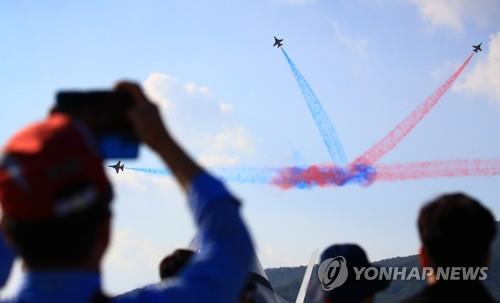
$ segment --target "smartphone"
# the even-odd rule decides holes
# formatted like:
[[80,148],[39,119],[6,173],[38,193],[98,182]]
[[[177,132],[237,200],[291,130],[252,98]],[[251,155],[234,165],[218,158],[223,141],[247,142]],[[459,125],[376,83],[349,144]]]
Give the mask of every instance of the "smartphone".
[[127,114],[129,110],[133,105],[134,100],[130,95],[125,92],[105,91],[62,91],[57,93],[56,104],[51,112],[59,112],[67,114],[73,118],[81,121],[87,125],[97,139],[100,148],[101,156],[105,159],[130,159],[138,157],[139,149],[139,142],[134,132],[131,122],[128,118]]

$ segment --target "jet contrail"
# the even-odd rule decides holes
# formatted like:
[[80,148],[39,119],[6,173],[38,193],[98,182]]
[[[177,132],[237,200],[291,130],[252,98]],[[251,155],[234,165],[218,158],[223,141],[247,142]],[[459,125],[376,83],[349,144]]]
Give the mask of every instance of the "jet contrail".
[[145,173],[159,175],[170,176],[172,175],[170,171],[170,170],[163,168],[141,168],[131,167],[127,167],[124,169]]
[[307,189],[315,187],[342,186],[352,184],[370,185],[376,179],[376,171],[373,167],[360,164],[344,168],[328,165],[314,165],[307,167],[291,167],[280,170],[279,175],[272,179],[272,184],[280,187],[283,189],[297,188],[302,189]]
[[270,184],[273,179],[282,170],[277,168],[262,168],[240,167],[229,167],[225,168],[213,168],[208,170],[212,171],[216,176],[218,176],[223,180],[227,182],[241,183],[246,184]]
[[[340,168],[329,164],[327,165],[315,165],[308,167],[265,168],[239,167],[216,167],[208,168],[209,171],[219,178],[226,182],[245,184],[260,184],[275,185],[284,189],[295,188],[305,189],[320,186],[341,186],[349,184],[356,184],[369,185],[375,180],[375,170],[371,167],[363,165],[357,165],[346,168]],[[171,170],[164,168],[147,168],[127,167],[127,169],[144,173],[167,176],[172,176]]]
[[[380,181],[392,182],[430,178],[484,176],[500,176],[500,159],[492,159],[488,160],[476,159],[441,161],[433,161],[396,164],[375,164],[380,158],[397,146],[433,108],[453,84],[470,62],[473,57],[472,53],[450,78],[443,84],[413,112],[378,143],[350,164],[346,164],[346,159],[343,149],[332,124],[314,93],[299,71],[283,49],[281,49],[297,81],[324,142],[331,157],[335,164],[319,165],[313,165],[306,167],[262,168],[240,167],[212,168],[208,169],[226,182],[253,184],[266,184],[278,186],[284,189],[296,188],[301,189],[308,189],[316,187],[323,187],[342,186],[350,184],[370,185],[375,182]],[[146,173],[171,176],[171,172],[167,169],[159,168],[142,168],[126,167],[126,169]]]
[[[338,187],[353,184],[367,186],[377,182],[391,182],[450,177],[500,176],[500,159],[464,159],[460,160],[442,160],[391,164],[376,164],[372,166],[360,164],[354,164],[344,168],[337,167],[330,164],[322,165],[314,165],[307,167],[263,168],[241,167],[209,168],[211,172],[226,182],[245,184],[252,184],[273,185],[285,189],[311,189],[317,187]],[[171,172],[167,169],[159,168],[126,168],[135,171],[152,174],[171,176]]]
[[306,189],[317,187],[343,186],[349,184],[370,185],[375,182],[392,182],[425,179],[449,177],[469,177],[492,176],[500,176],[500,159],[461,159],[463,160],[427,161],[410,163],[392,164],[376,164],[373,166],[355,164],[346,169],[334,167],[330,165],[315,165],[305,168],[293,167],[285,169],[277,177],[273,179],[272,184],[285,189],[295,188]]
[[347,164],[346,156],[343,147],[332,122],[324,110],[320,102],[311,88],[299,70],[290,58],[283,48],[281,49],[287,62],[295,77],[299,87],[318,129],[332,161],[337,165],[343,165]]
[[441,98],[450,88],[470,62],[474,54],[471,54],[459,68],[452,74],[450,78],[437,89],[431,96],[427,98],[425,102],[421,104],[405,119],[396,126],[392,131],[376,144],[353,162],[356,163],[362,163],[370,165],[376,162],[400,143],[415,127],[433,108]]
[[[274,168],[263,168],[241,167],[224,167],[222,168],[208,168],[208,170],[221,179],[226,182],[248,184],[271,184],[271,181],[279,175],[282,169]],[[151,174],[167,176],[172,176],[171,170],[164,168],[144,168],[128,167],[125,169]]]
[[479,159],[466,159],[462,160],[434,161],[396,164],[382,164],[376,165],[377,174],[376,181],[398,181],[415,180],[427,178],[456,177],[487,176],[496,176],[500,175],[500,159],[491,159],[487,160]]

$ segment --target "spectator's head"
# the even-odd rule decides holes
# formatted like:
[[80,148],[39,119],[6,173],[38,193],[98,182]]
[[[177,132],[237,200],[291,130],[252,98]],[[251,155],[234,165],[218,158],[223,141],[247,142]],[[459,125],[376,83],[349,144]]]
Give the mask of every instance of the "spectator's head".
[[29,126],[12,137],[5,147],[0,158],[0,200],[2,208],[2,229],[29,269],[74,268],[98,268],[109,241],[110,227],[110,204],[113,196],[111,186],[104,172],[101,159],[94,140],[86,128],[64,115],[54,114],[43,121]]
[[332,245],[323,252],[321,256],[321,262],[328,260],[332,260],[342,256],[342,264],[338,264],[337,270],[337,274],[340,273],[341,267],[345,267],[347,278],[343,284],[332,290],[323,292],[323,298],[324,302],[333,303],[340,303],[344,302],[357,303],[365,303],[372,302],[376,293],[381,291],[388,287],[391,281],[378,279],[367,280],[362,274],[360,280],[356,279],[355,267],[359,268],[376,267],[369,262],[364,250],[359,246],[355,244],[344,244],[340,245]]
[[[160,263],[159,268],[159,273],[161,280],[166,280],[178,276],[182,271],[189,263],[194,256],[195,252],[189,249],[176,249],[174,252],[164,257]],[[250,303],[254,302],[252,295],[256,287],[255,285],[257,282],[255,281],[257,274],[251,274],[244,288],[240,297],[240,303]]]
[[490,211],[483,206],[476,200],[464,194],[454,193],[441,196],[430,202],[421,209],[418,220],[418,227],[422,244],[421,255],[420,253],[422,266],[439,267],[457,266],[462,267],[480,267],[488,265],[490,247],[496,231],[495,221]]
[[163,280],[177,276],[182,270],[190,261],[192,257],[195,253],[191,250],[185,249],[176,249],[172,254],[168,255],[160,262],[159,269],[159,273],[161,280]]

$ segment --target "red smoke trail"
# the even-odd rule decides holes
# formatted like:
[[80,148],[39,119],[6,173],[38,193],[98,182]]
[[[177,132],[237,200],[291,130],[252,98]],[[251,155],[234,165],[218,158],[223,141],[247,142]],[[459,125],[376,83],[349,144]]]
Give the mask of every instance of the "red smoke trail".
[[[370,185],[378,181],[396,181],[415,180],[427,178],[453,177],[490,176],[500,176],[500,159],[481,160],[477,159],[442,161],[432,161],[397,164],[373,164],[400,143],[432,109],[449,89],[471,61],[473,54],[471,54],[452,76],[404,120],[400,123],[386,136],[374,146],[353,162],[345,166],[325,165],[314,165],[307,167],[268,168],[233,168],[213,169],[215,173],[225,180],[239,183],[270,184],[278,186],[284,189],[295,188],[307,189],[315,187],[343,186],[350,184]],[[163,174],[170,174],[164,170],[141,168],[128,168],[146,173]]]
[[307,167],[291,167],[280,170],[276,170],[277,175],[269,183],[278,186],[284,189],[296,188],[301,189],[307,189],[319,187],[344,186],[350,184],[356,184],[368,186],[375,182],[384,181],[392,182],[434,178],[453,177],[500,176],[500,159],[467,159],[463,160],[433,161],[391,164],[377,164],[373,166],[361,165],[362,164],[352,165],[345,168],[337,167],[330,165],[315,165]]
[[376,173],[375,181],[396,181],[415,180],[427,178],[454,177],[487,176],[496,176],[500,175],[500,159],[480,160],[482,159],[470,159],[468,160],[434,161],[384,165],[382,164],[375,165]]
[[272,179],[271,184],[276,185],[284,189],[295,188],[306,189],[318,186],[320,187],[333,186],[343,186],[349,184],[354,184],[369,185],[375,181],[376,175],[376,171],[373,167],[359,164],[343,167],[338,167],[331,165],[314,165],[307,167],[289,167],[276,172],[279,173]]
[[[371,166],[360,164],[356,164],[340,167],[329,164],[325,165],[314,165],[306,167],[268,168],[237,168],[211,168],[214,173],[225,181],[246,184],[265,184],[274,185],[284,189],[309,189],[317,187],[339,187],[352,184],[358,184],[364,186],[369,186],[375,182],[384,181],[391,182],[434,178],[455,177],[500,176],[500,159],[466,159],[464,160],[436,161],[390,164],[378,164]],[[160,168],[132,168],[127,169],[147,173],[171,176],[170,171]]]
[[271,183],[280,187],[283,189],[289,189],[294,187],[303,189],[318,186],[323,187],[329,184],[341,184],[341,173],[338,168],[332,165],[327,165],[321,166],[317,165],[313,165],[305,168],[291,167],[283,169],[278,176],[273,179]]
[[401,142],[408,133],[410,133],[419,122],[429,113],[442,97],[449,89],[460,75],[469,63],[473,56],[473,52],[451,77],[434,92],[431,96],[427,98],[425,102],[420,105],[405,119],[401,122],[387,135],[370,149],[357,159],[353,163],[362,163],[367,165],[371,165],[377,161]]

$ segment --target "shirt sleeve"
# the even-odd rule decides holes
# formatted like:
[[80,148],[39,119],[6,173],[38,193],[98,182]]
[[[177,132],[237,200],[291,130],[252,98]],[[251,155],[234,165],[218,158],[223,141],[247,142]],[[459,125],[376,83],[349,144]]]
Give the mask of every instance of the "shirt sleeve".
[[0,231],[0,288],[3,288],[7,282],[15,259],[15,253],[13,249],[6,243],[3,232]]
[[188,201],[197,226],[200,239],[201,249],[178,277],[113,298],[113,302],[127,303],[138,302],[176,302],[197,303],[201,302],[226,303],[236,303],[248,276],[249,269],[253,260],[253,248],[248,231],[239,213],[239,202],[230,194],[222,183],[204,172],[194,179],[188,191]]

